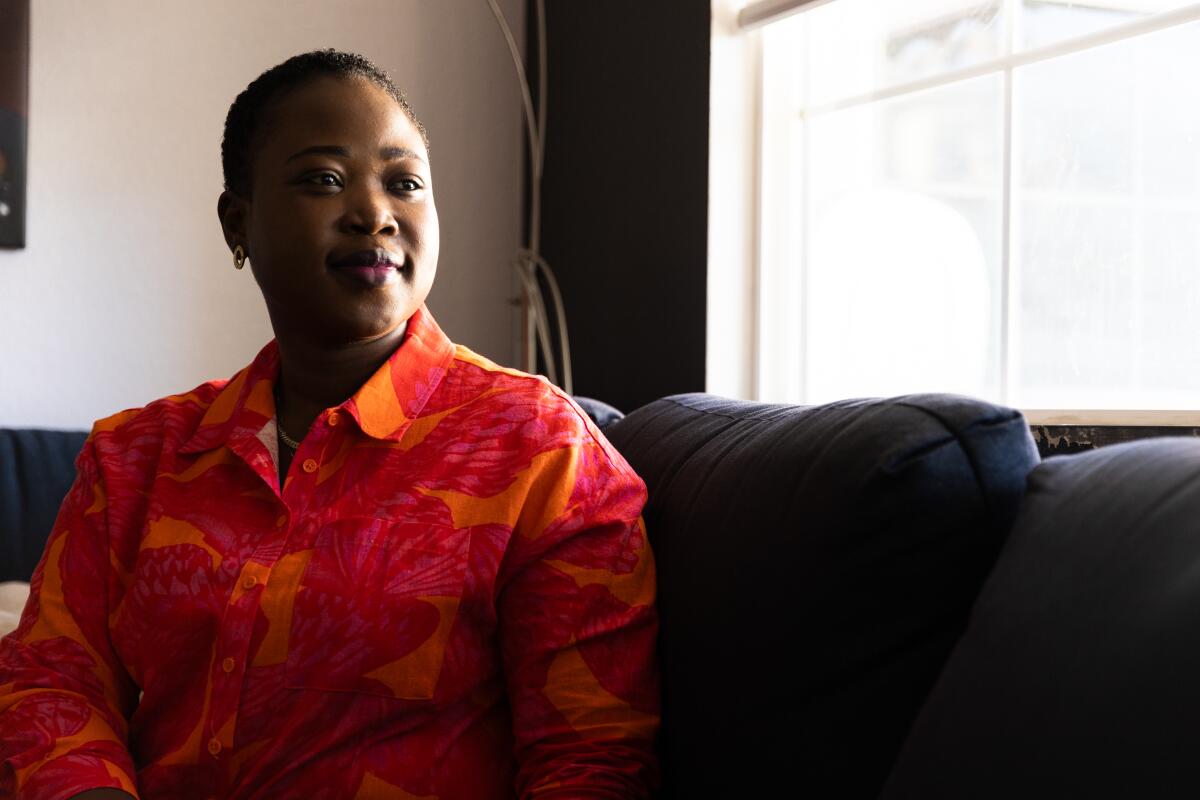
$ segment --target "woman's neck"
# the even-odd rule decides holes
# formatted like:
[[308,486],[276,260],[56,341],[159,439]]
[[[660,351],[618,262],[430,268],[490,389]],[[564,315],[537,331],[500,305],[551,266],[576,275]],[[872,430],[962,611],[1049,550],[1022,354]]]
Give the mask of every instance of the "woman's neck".
[[354,394],[379,368],[403,341],[406,325],[401,326],[379,338],[336,347],[328,347],[308,341],[278,337],[281,367],[277,397],[277,420],[292,438],[301,439],[317,416],[325,409],[338,406]]

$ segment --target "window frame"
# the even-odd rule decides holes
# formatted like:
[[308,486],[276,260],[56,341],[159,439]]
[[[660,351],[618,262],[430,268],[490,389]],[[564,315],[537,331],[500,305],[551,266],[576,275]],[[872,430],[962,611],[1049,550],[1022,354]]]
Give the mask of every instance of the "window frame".
[[[1015,49],[1014,11],[1023,0],[997,0],[1001,10],[1007,11],[1002,56],[930,77],[911,80],[798,110],[801,118],[861,107],[990,75],[1001,75],[1003,89],[1001,275],[1000,300],[1000,395],[1006,403],[1014,364],[1011,354],[1011,301],[1017,294],[1012,268],[1011,231],[1013,148],[1013,88],[1016,69],[1199,21],[1200,2],[1152,14],[1095,31],[1023,50]],[[777,378],[765,368],[772,363],[785,363],[791,356],[771,349],[771,328],[778,325],[768,310],[779,295],[778,277],[767,273],[775,245],[769,227],[767,195],[769,178],[763,175],[766,122],[763,95],[772,82],[767,74],[760,31],[766,25],[792,15],[807,12],[834,0],[762,0],[744,6],[737,12],[737,27],[756,66],[753,170],[756,190],[753,199],[753,274],[749,277],[753,299],[753,339],[749,365],[752,397],[773,399],[791,392],[780,391]],[[1200,409],[1174,410],[1021,408],[1031,425],[1200,428]],[[790,349],[805,354],[807,313],[802,307],[800,329]],[[1091,0],[1083,5],[1099,7],[1115,5],[1116,0]],[[800,274],[802,303],[808,303],[803,284],[809,270],[803,269]],[[1121,0],[1124,7],[1139,0]]]

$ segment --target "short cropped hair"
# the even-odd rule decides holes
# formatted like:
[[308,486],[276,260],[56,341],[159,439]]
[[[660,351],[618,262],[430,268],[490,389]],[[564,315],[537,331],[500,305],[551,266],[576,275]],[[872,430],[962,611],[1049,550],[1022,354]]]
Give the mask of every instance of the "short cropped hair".
[[289,92],[319,77],[356,78],[365,79],[388,93],[417,128],[427,149],[429,144],[426,130],[404,95],[385,72],[362,55],[326,49],[296,55],[261,74],[238,95],[230,107],[225,122],[221,151],[225,189],[245,197],[250,195],[252,150],[270,104]]

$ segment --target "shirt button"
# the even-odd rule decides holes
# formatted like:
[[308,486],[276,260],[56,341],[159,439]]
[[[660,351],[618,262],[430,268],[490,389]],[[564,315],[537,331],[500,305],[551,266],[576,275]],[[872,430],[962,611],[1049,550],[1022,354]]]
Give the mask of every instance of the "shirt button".
[[283,528],[287,523],[287,515],[280,515],[275,522],[275,526],[278,528]]
[[340,422],[340,416],[336,412],[330,414],[328,418],[328,424],[331,426],[337,426]]
[[303,470],[307,473],[313,473],[318,469],[318,465],[316,461],[310,458],[311,459],[306,459],[303,463]]
[[222,665],[223,672],[230,673],[234,670],[236,664],[235,660],[231,657],[228,657],[223,660]]
[[257,583],[257,578],[252,575],[247,575],[243,578],[242,585],[245,590],[249,590],[253,588]]
[[207,748],[210,755],[216,757],[222,751],[222,746],[219,740],[215,738],[209,740]]

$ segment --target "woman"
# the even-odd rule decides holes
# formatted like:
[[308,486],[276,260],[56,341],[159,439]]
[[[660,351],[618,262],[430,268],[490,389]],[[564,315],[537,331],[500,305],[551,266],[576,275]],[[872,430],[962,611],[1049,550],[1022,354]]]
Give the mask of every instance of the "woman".
[[226,122],[219,218],[237,269],[249,263],[266,302],[276,339],[229,382],[215,382],[96,423],[34,580],[21,625],[0,647],[0,792],[26,797],[455,798],[644,796],[655,778],[651,743],[657,726],[652,559],[640,520],[645,486],[572,403],[545,381],[502,368],[447,340],[423,304],[437,269],[439,234],[425,131],[389,79],[362,57],[325,50],[297,56],[258,77],[233,103]]

